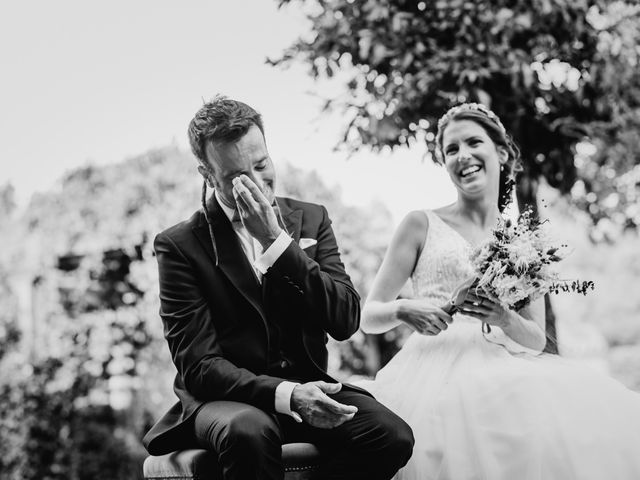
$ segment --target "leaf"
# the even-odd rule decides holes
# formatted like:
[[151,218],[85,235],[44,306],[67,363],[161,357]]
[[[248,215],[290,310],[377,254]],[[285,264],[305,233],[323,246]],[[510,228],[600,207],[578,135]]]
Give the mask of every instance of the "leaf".
[[385,46],[381,44],[375,44],[373,48],[371,59],[371,65],[377,66],[382,63],[386,58],[388,54],[389,50]]
[[479,102],[490,107],[492,103],[492,99],[490,95],[484,90],[478,87],[475,91],[478,98]]
[[365,29],[358,32],[360,37],[358,42],[359,48],[359,55],[360,59],[365,60],[369,57],[370,52],[372,44],[372,39],[373,35],[372,35],[371,31]]

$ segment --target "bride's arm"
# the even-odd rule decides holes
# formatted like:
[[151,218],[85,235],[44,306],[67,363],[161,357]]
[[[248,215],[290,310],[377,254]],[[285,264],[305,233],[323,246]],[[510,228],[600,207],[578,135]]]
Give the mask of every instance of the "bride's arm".
[[[409,324],[419,331],[423,328],[418,318],[425,307],[420,301],[414,300],[397,299],[398,294],[406,283],[413,271],[420,253],[424,247],[428,225],[427,217],[423,212],[415,211],[408,214],[398,227],[389,246],[381,267],[376,276],[370,293],[367,298],[362,312],[361,327],[364,332],[375,334],[386,332],[404,322]],[[426,323],[424,326],[426,334]]]
[[519,344],[533,350],[542,351],[546,344],[544,298],[535,300],[517,312],[512,310],[503,308],[497,300],[483,293],[475,294],[471,289],[460,307],[460,312],[473,316],[490,325],[500,327],[506,335]]
[[539,298],[521,309],[517,312],[510,310],[506,311],[505,323],[501,327],[505,334],[518,343],[528,348],[539,351],[543,350],[546,344],[545,323],[545,313],[544,298]]

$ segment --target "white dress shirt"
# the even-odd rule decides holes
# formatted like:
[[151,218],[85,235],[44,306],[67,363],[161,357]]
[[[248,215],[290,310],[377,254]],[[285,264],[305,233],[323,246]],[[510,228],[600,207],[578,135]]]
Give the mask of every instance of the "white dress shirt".
[[[261,244],[251,235],[241,222],[234,222],[233,220],[236,215],[236,210],[225,205],[219,196],[217,191],[213,191],[217,200],[223,211],[231,223],[233,229],[240,241],[243,251],[251,264],[259,282],[262,283],[262,277],[267,271],[272,266],[291,243],[292,238],[283,230],[273,243],[263,253]],[[299,383],[287,381],[283,381],[276,387],[275,396],[275,408],[276,412],[286,414],[291,416],[298,422],[302,422],[301,418],[296,412],[292,412],[290,407],[291,397],[294,389]]]

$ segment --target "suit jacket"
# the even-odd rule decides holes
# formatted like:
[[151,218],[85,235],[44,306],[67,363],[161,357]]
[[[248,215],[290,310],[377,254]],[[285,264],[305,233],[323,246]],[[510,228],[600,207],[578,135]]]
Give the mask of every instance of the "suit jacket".
[[[177,372],[173,388],[179,400],[145,435],[143,442],[150,454],[159,455],[180,449],[196,447],[192,423],[194,415],[203,403],[216,400],[231,400],[253,405],[267,412],[275,412],[275,388],[284,379],[267,375],[269,343],[268,320],[273,309],[297,328],[295,333],[303,345],[301,357],[295,360],[303,368],[303,381],[321,380],[334,381],[327,373],[327,334],[338,340],[348,339],[359,327],[360,299],[344,269],[326,209],[322,206],[280,197],[278,203],[286,229],[293,237],[293,241],[263,277],[262,285],[258,282],[231,224],[216,200],[211,198],[209,213],[216,242],[218,257],[217,268],[208,226],[202,211],[196,212],[191,218],[160,233],[154,243],[159,269],[161,315],[165,335]],[[303,250],[298,244],[301,237],[316,239],[317,243]]]

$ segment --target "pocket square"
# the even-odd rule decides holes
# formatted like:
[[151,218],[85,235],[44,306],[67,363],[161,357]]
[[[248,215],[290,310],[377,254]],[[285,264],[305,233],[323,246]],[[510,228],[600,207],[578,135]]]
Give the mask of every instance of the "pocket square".
[[305,249],[314,245],[317,243],[317,239],[307,238],[300,238],[299,245],[301,249]]

